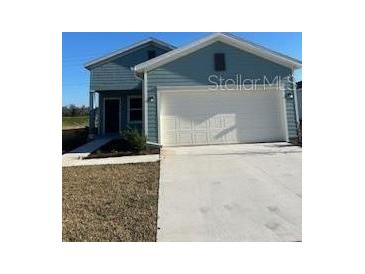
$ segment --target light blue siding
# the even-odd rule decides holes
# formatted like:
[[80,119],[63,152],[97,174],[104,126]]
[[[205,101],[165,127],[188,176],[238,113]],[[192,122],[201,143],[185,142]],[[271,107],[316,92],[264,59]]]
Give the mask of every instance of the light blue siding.
[[141,129],[142,124],[128,124],[127,117],[127,100],[129,95],[142,95],[142,83],[141,79],[137,78],[131,68],[138,64],[148,60],[148,51],[153,49],[156,53],[156,56],[158,56],[168,51],[168,50],[157,45],[151,42],[142,46],[125,56],[116,56],[99,64],[90,67],[90,89],[99,93],[99,108],[98,112],[99,122],[99,133],[103,132],[104,97],[120,98],[122,106],[121,111],[121,128],[122,130],[128,127],[135,127]]
[[[294,93],[295,85],[293,85],[293,78],[290,78],[291,81],[287,82],[286,87],[285,93],[287,98],[286,100],[287,123],[288,131],[288,135],[290,139],[293,138],[297,137],[298,133],[298,128],[296,116]],[[292,98],[288,98],[289,93],[290,94]]]
[[168,51],[159,47],[154,44],[146,44],[139,49],[127,55],[120,57],[116,57],[103,63],[97,65],[90,68],[91,77],[90,88],[97,91],[122,90],[141,90],[141,80],[137,78],[131,68],[138,64],[148,60],[148,50],[156,50],[156,57]]
[[149,141],[157,143],[158,141],[158,128],[157,109],[157,88],[155,87],[150,87],[148,91],[148,97],[153,96],[155,99],[153,103],[149,102],[148,105],[148,131],[147,138]]
[[[237,74],[241,75],[244,79],[257,79],[257,83],[261,85],[265,81],[272,82],[277,76],[283,78],[291,74],[291,70],[288,68],[225,44],[220,42],[217,42],[213,44],[186,56],[153,70],[148,73],[148,96],[156,96],[157,86],[181,86],[210,85],[213,83],[209,81],[209,75],[214,75],[221,76],[225,79],[236,79]],[[148,140],[152,142],[157,142],[158,137],[157,100],[152,103],[148,103]],[[294,99],[286,99],[287,114],[289,137],[294,137],[297,135],[294,103]],[[226,71],[217,73],[214,69],[214,53],[224,53],[226,61]]]

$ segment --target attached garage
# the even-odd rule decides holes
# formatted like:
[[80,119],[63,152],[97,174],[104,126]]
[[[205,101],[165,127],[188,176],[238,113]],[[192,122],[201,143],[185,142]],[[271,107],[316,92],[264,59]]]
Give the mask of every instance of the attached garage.
[[231,90],[212,90],[207,87],[198,89],[197,88],[173,90],[166,89],[158,90],[159,112],[159,140],[162,145],[168,146],[245,143],[258,142],[287,141],[285,108],[283,91],[276,89],[256,89],[255,91]]
[[[295,103],[296,97],[293,76],[294,70],[301,67],[300,61],[233,36],[228,34],[217,33],[171,51],[133,67],[137,76],[143,79],[142,91],[143,99],[143,125],[144,133],[150,143],[166,146],[182,146],[216,144],[226,144],[289,141],[297,137],[297,128],[298,124]],[[222,86],[226,90],[211,90]],[[244,89],[250,85],[250,90]]]

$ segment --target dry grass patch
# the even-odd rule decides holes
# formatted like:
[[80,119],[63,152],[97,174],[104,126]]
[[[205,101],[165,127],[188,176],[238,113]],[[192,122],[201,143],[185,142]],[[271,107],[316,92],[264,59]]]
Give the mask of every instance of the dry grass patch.
[[150,163],[123,165],[113,165],[70,167],[63,167],[63,231],[62,235],[63,241],[156,241],[157,221],[158,185],[159,177],[159,162]]

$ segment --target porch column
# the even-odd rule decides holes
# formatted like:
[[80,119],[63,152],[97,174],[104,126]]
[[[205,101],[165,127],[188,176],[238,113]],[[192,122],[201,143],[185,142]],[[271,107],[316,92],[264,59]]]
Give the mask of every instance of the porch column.
[[95,117],[94,100],[94,96],[95,92],[92,90],[90,90],[89,93],[89,134],[91,134],[95,133]]

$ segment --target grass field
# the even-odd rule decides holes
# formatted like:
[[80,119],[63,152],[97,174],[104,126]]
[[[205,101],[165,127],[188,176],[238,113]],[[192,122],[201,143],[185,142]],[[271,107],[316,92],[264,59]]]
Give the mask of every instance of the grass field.
[[81,117],[62,117],[62,128],[64,129],[77,128],[81,128],[87,126],[88,126],[88,116],[83,116]]
[[110,165],[75,167],[66,167],[62,169],[63,176],[62,199],[62,241],[156,241],[159,170],[159,162],[152,163],[117,165]]

